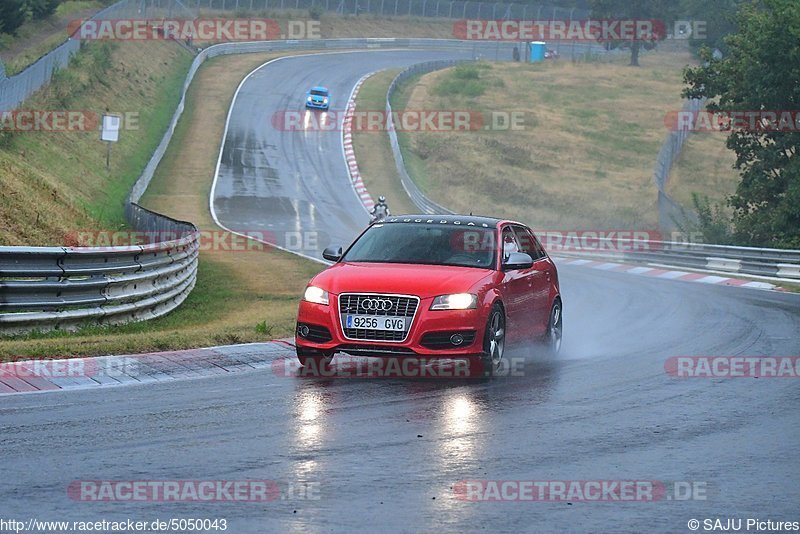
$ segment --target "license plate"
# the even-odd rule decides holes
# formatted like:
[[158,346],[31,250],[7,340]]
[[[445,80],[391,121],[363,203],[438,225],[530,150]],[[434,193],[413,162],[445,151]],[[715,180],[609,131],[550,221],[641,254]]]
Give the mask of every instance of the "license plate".
[[377,316],[355,315],[346,315],[346,328],[377,330],[400,331],[405,331],[405,318],[394,316]]

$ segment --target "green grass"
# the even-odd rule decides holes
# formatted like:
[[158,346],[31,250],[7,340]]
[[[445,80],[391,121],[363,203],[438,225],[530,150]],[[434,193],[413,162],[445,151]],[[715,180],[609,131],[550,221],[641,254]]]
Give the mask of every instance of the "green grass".
[[[106,144],[100,141],[98,131],[77,132],[20,132],[8,134],[0,151],[0,164],[4,169],[0,184],[0,244],[62,245],[65,234],[76,229],[117,229],[124,225],[124,205],[130,190],[165,132],[179,99],[184,78],[192,59],[191,55],[172,43],[105,43],[86,45],[67,68],[56,73],[51,83],[25,102],[20,108],[47,110],[86,110],[98,117],[107,110],[137,117],[136,128],[121,130],[119,142],[112,145],[110,170],[106,169]],[[142,66],[138,61],[146,56],[153,57],[153,64]]]
[[[409,149],[410,138],[408,133],[401,131],[397,131],[397,136],[406,169],[419,189],[424,193],[428,193],[430,187],[426,165],[424,161],[417,152]],[[421,75],[416,75],[408,78],[405,81],[398,85],[390,101],[392,108],[395,112],[408,108],[408,101],[411,95],[411,91],[421,78]]]
[[99,10],[104,6],[101,2],[94,0],[73,0],[60,3],[54,14],[46,20],[28,21],[17,30],[16,35],[0,34],[0,52],[11,48],[20,41],[30,41],[30,44],[5,62],[6,76],[11,76],[20,72],[32,64],[44,55],[64,42],[68,38],[67,25],[63,24],[60,20],[73,14],[91,10]]

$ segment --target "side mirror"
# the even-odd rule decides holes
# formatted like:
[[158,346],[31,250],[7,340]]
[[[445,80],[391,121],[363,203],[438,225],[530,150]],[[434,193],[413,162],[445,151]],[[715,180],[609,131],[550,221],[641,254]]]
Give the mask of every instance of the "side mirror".
[[511,252],[503,262],[503,270],[518,270],[530,268],[533,264],[533,259],[527,253],[515,252]]
[[330,261],[337,262],[341,258],[343,254],[343,250],[341,246],[331,246],[324,249],[323,254],[322,254],[324,258]]

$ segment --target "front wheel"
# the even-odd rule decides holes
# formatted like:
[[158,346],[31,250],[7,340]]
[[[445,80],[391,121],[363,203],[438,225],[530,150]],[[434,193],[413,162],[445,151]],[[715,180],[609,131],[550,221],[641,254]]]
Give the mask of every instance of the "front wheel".
[[554,355],[559,353],[561,348],[563,331],[563,327],[562,306],[560,300],[557,299],[553,304],[551,309],[547,332],[544,340],[548,350]]
[[497,302],[493,306],[488,318],[484,337],[483,350],[479,360],[480,366],[483,376],[492,376],[499,368],[504,354],[505,344],[505,316],[502,308]]
[[318,353],[310,354],[298,350],[297,353],[298,360],[303,367],[305,371],[315,372],[327,368],[333,360],[333,352],[328,352],[321,354]]

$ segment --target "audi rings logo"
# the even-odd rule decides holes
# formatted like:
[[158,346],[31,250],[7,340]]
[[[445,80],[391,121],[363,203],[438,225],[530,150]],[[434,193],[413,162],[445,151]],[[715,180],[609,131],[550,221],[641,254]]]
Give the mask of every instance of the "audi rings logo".
[[384,299],[367,298],[360,301],[360,305],[363,309],[371,311],[387,311],[391,309],[393,305],[391,301],[392,300]]

